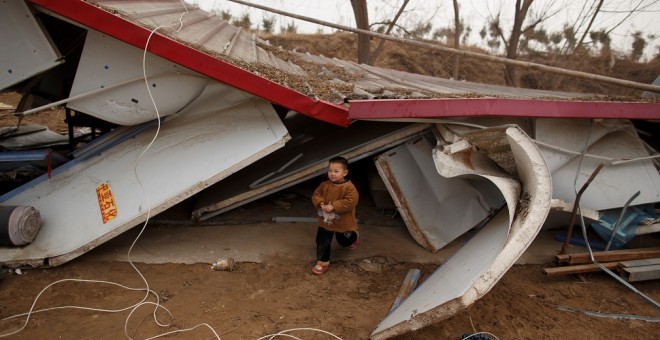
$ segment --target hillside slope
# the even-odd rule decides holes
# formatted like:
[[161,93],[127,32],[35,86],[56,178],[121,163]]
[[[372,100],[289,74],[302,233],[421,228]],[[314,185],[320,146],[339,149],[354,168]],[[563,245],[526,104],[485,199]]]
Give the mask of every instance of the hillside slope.
[[[643,83],[651,83],[660,73],[660,59],[645,63],[639,63],[624,59],[577,56],[570,58],[544,54],[522,56],[521,60]],[[454,55],[439,51],[435,51],[388,41],[374,65],[381,67],[450,79],[454,61]],[[267,40],[273,45],[287,49],[357,62],[357,40],[355,34],[346,33],[324,34],[294,34],[262,35],[261,38]],[[640,96],[642,91],[624,88],[619,86],[604,84],[525,69],[521,69],[521,86],[527,88],[603,94],[614,96]],[[505,85],[503,64],[468,58],[461,58],[458,79],[472,82],[501,85]],[[484,54],[487,52],[469,46],[470,51]],[[377,47],[379,40],[375,38],[372,41],[372,52]]]

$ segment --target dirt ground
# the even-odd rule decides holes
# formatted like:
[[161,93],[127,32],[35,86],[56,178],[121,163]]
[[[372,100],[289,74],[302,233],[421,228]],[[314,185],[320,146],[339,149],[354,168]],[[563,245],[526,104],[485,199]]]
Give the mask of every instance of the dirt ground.
[[[387,313],[408,270],[412,268],[421,268],[424,277],[434,270],[432,265],[421,266],[413,263],[393,263],[385,257],[369,259],[380,266],[364,268],[359,261],[335,263],[322,277],[310,273],[310,263],[294,263],[273,258],[264,263],[238,263],[232,272],[212,270],[208,264],[183,265],[175,264],[153,265],[136,264],[148,282],[150,289],[158,294],[161,305],[172,313],[170,320],[161,309],[158,314],[162,322],[170,322],[170,326],[160,327],[153,321],[153,304],[144,304],[131,315],[130,306],[140,302],[145,295],[144,291],[131,291],[107,284],[84,282],[59,282],[41,294],[35,304],[35,309],[71,306],[124,310],[116,313],[69,309],[57,309],[31,315],[27,328],[9,338],[22,339],[114,339],[128,337],[141,339],[206,323],[223,339],[255,339],[292,328],[315,328],[329,332],[343,339],[366,339],[377,324]],[[486,330],[500,339],[644,339],[660,333],[660,324],[636,320],[608,319],[558,310],[558,305],[610,313],[618,313],[660,317],[660,311],[626,288],[604,274],[595,274],[583,276],[546,277],[539,266],[514,266],[491,292],[468,309],[448,319],[421,330],[401,336],[397,339],[460,339],[463,334]],[[88,280],[107,280],[140,289],[146,285],[127,262],[89,262],[83,257],[56,268],[23,270],[23,275],[10,274],[0,282],[0,317],[4,318],[28,311],[41,290],[59,280],[77,279]],[[211,339],[215,336],[209,328],[202,327],[168,338]],[[656,281],[636,284],[637,289],[660,301],[660,284]],[[25,317],[0,321],[0,335],[18,329],[25,321]],[[303,339],[332,339],[328,335],[307,331],[289,333]],[[153,293],[147,301],[155,302]]]
[[[21,126],[32,124],[47,126],[53,131],[67,135],[67,126],[64,121],[65,117],[65,109],[57,106],[56,108],[45,110],[36,114],[25,116],[21,122]],[[12,109],[4,109],[0,105],[0,127],[5,127],[16,126],[18,123],[18,118],[13,114],[14,110]],[[15,92],[0,92],[0,104],[8,105],[15,108],[21,97],[21,95]]]
[[[255,339],[293,328],[313,328],[329,332],[343,339],[366,339],[387,313],[409,269],[422,269],[422,280],[435,269],[435,265],[397,262],[383,254],[372,258],[333,263],[327,274],[318,277],[310,272],[312,263],[273,257],[262,263],[238,263],[233,271],[213,271],[207,262],[193,265],[172,264],[152,265],[136,264],[153,292],[144,304],[131,313],[132,307],[141,302],[145,295],[145,284],[128,262],[94,262],[83,256],[59,267],[44,269],[24,269],[22,275],[8,273],[0,282],[0,319],[28,312],[34,302],[34,310],[58,308],[31,315],[25,329],[9,337],[17,339],[86,339],[147,338],[204,324],[194,330],[169,337],[188,339],[215,339],[212,329],[223,339]],[[611,313],[660,317],[660,311],[605,274],[593,274],[581,276],[548,277],[542,273],[542,266],[514,266],[488,294],[468,309],[450,318],[418,331],[400,336],[399,339],[460,339],[464,333],[489,332],[491,339],[546,339],[641,339],[660,334],[660,323],[595,317],[559,310],[560,306]],[[48,126],[61,133],[66,126],[52,127],[64,117],[63,111],[56,109],[24,120]],[[0,336],[20,329],[27,319],[23,316],[0,321]],[[660,300],[660,280],[635,284],[638,289],[656,300]],[[234,223],[259,221],[247,206],[229,214]],[[330,335],[309,331],[288,333],[302,339],[332,339]],[[160,308],[157,313],[159,322],[167,325],[159,326],[152,316],[156,293],[161,306],[170,311],[171,318]],[[0,93],[0,102],[13,103],[17,101],[14,93]],[[363,210],[362,220],[366,223],[383,223]],[[6,127],[16,122],[13,116],[4,114],[0,120]],[[67,308],[62,306],[73,306],[119,311],[113,312]],[[111,281],[117,283],[73,282],[69,279]],[[126,285],[134,290],[123,289],[115,284]]]
[[[153,294],[147,299],[150,303],[140,307],[131,315],[131,307],[143,300],[145,292],[124,289],[110,284],[65,281],[52,286],[39,297],[35,305],[36,310],[63,306],[79,306],[122,311],[114,313],[71,309],[58,309],[32,315],[26,328],[10,338],[23,339],[113,339],[122,338],[145,339],[164,333],[190,328],[205,323],[212,327],[221,339],[256,339],[290,329],[313,328],[329,332],[342,339],[367,339],[380,320],[387,314],[408,271],[414,268],[422,270],[421,282],[436,269],[436,264],[401,263],[384,253],[367,258],[359,257],[360,247],[354,260],[335,261],[324,275],[318,276],[311,273],[312,262],[307,259],[294,259],[284,250],[277,256],[268,257],[261,263],[237,263],[233,271],[215,271],[206,263],[192,264],[135,264],[145,277]],[[533,266],[514,266],[488,294],[465,311],[421,330],[400,336],[395,339],[460,339],[464,333],[490,332],[489,339],[642,339],[660,333],[660,324],[637,320],[608,319],[559,310],[558,305],[609,313],[640,315],[660,318],[660,311],[613,279],[603,273],[578,276],[550,277],[543,274],[541,265]],[[0,319],[26,312],[42,290],[60,279],[106,280],[141,290],[146,285],[129,263],[116,261],[106,262],[84,255],[62,266],[46,269],[24,269],[22,275],[9,274],[0,283]],[[302,192],[308,192],[310,183],[306,182],[291,188],[286,193],[297,192],[297,197],[285,199],[276,193],[218,217],[219,225],[206,227],[220,229],[227,224],[266,223],[270,215],[303,216],[309,201]],[[364,223],[385,228],[405,227],[400,217],[393,218],[378,212],[365,194],[358,207],[358,218]],[[204,325],[195,330],[167,337],[181,339],[214,339],[213,331]],[[660,300],[660,280],[634,284],[638,289],[656,300]],[[159,220],[176,221],[186,209],[184,203],[154,217],[154,225]],[[20,328],[26,317],[0,321],[0,335]],[[159,296],[161,305],[171,311],[172,319],[161,309],[158,314],[160,323],[169,323],[163,327],[157,325],[152,316],[155,293]],[[301,339],[333,339],[331,335],[310,331],[297,331],[289,334]],[[280,208],[283,200],[291,204],[289,209]],[[159,227],[161,232],[181,226]]]

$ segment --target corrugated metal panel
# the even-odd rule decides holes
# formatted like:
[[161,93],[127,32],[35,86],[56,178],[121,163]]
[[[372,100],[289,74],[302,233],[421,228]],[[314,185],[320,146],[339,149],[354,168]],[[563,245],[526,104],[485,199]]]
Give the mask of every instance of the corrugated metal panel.
[[[586,96],[583,94],[523,89],[450,80],[357,64],[341,60],[281,49],[273,46],[251,33],[242,31],[211,13],[206,13],[189,4],[184,6],[180,0],[144,1],[122,1],[102,0],[89,2],[104,9],[98,10],[84,2],[69,0],[30,0],[71,19],[138,47],[144,47],[145,32],[135,28],[134,24],[148,32],[157,27],[162,27],[152,41],[153,53],[201,73],[298,112],[329,122],[346,126],[349,121],[345,105],[336,105],[363,99],[395,98],[401,100],[413,98],[466,98],[470,101],[476,98],[495,97],[496,102],[499,98],[564,100]],[[660,104],[651,104],[651,117],[660,118]],[[599,108],[592,107],[590,98],[581,109],[599,113]],[[618,118],[633,118],[626,116],[636,108],[626,106]],[[534,105],[524,107],[524,114],[533,114],[536,110]],[[480,111],[486,111],[488,102],[476,102]],[[170,38],[164,41],[159,38],[161,34]],[[113,21],[110,16],[122,19]],[[92,16],[95,20],[88,19],[91,11]],[[416,106],[406,102],[406,106]]]
[[[292,110],[336,125],[345,126],[350,123],[345,106],[325,100],[319,100],[308,93],[324,91],[323,82],[308,82],[300,76],[279,70],[266,64],[252,63],[225,55],[224,52],[210,51],[191,42],[177,39],[171,32],[178,33],[179,23],[165,22],[158,26],[152,27],[136,18],[132,18],[120,9],[102,8],[95,4],[77,0],[30,0],[38,10],[43,11],[48,15],[54,15],[84,28],[93,29],[130,45],[143,49],[165,59],[259,97]],[[120,6],[131,3],[142,3],[143,1],[105,2],[110,5]],[[276,55],[282,52],[266,44],[258,47],[270,50]],[[242,35],[234,34],[227,45],[227,52],[232,50],[228,47]],[[165,3],[176,3],[181,5],[180,1],[165,1]],[[317,90],[309,91],[317,85]],[[156,34],[151,34],[161,27]],[[186,12],[182,6],[182,13]]]
[[[406,98],[413,91],[423,93],[432,97],[460,94],[522,98],[547,97],[560,98],[575,97],[579,94],[544,91],[513,89],[508,87],[455,81],[391,70],[319,56],[291,51],[279,50],[252,34],[240,30],[210,13],[204,13],[192,5],[183,8],[179,0],[161,1],[101,1],[91,1],[116,13],[128,20],[150,28],[161,26],[170,26],[174,28],[161,32],[176,40],[213,54],[226,55],[243,62],[258,63],[281,71],[302,75],[306,77],[297,82],[288,82],[284,85],[324,100],[336,100],[339,92],[348,99],[368,97],[379,98],[385,90],[394,91],[399,98]],[[321,66],[332,67],[342,71],[334,72],[332,77],[324,77],[317,71]],[[344,86],[335,86],[331,78],[337,78],[346,83],[355,84],[359,90],[348,89]],[[270,72],[260,74],[271,80],[282,84],[284,80]],[[179,17],[187,11],[183,18],[183,26],[179,29]],[[268,50],[276,54],[265,59]],[[289,60],[298,67],[291,67]],[[308,88],[315,88],[312,94]],[[318,87],[327,90],[319,92]]]

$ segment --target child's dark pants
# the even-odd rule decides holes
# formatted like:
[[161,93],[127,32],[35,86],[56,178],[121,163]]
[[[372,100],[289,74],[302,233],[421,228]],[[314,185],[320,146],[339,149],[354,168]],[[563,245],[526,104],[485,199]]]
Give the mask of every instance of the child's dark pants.
[[327,230],[318,226],[316,238],[317,252],[317,261],[329,262],[331,253],[331,247],[333,236],[336,236],[337,241],[342,247],[347,247],[353,244],[357,238],[357,233],[353,231],[345,232],[335,232]]

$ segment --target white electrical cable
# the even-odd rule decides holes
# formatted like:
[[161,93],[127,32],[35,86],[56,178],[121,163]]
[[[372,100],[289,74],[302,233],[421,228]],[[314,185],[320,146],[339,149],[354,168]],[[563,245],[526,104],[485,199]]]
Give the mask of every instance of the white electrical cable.
[[[147,48],[151,38],[156,31],[166,26],[160,26],[152,30],[148,38],[144,49],[143,58],[143,75],[149,95],[156,111],[158,126],[155,134],[151,141],[142,152],[136,161],[134,168],[134,172],[139,185],[145,196],[148,208],[147,213],[147,217],[140,232],[131,245],[127,253],[129,263],[142,279],[145,284],[146,288],[132,288],[113,282],[101,280],[69,279],[60,280],[52,283],[45,287],[35,298],[29,311],[28,312],[8,317],[3,319],[4,320],[26,315],[25,321],[19,329],[6,334],[0,334],[0,337],[6,337],[17,333],[23,330],[27,325],[32,314],[49,310],[70,308],[104,312],[119,312],[132,309],[125,323],[125,334],[132,339],[128,333],[127,326],[130,317],[134,311],[142,305],[151,304],[155,305],[153,314],[155,322],[160,326],[167,326],[170,324],[164,324],[159,321],[156,313],[159,308],[163,308],[172,319],[172,314],[164,307],[160,305],[160,299],[157,293],[151,290],[146,279],[133,263],[130,258],[130,254],[137,241],[145,230],[148,223],[151,211],[151,205],[149,201],[149,197],[140,180],[137,171],[137,167],[141,159],[148,149],[152,146],[156,139],[160,130],[160,118],[156,104],[151,92],[146,74],[146,60]],[[46,290],[55,285],[64,282],[101,283],[115,285],[130,290],[146,291],[145,297],[139,302],[131,306],[119,309],[103,309],[80,306],[61,306],[38,310],[35,311],[34,308],[39,298]],[[180,1],[186,11],[179,17],[179,27],[177,33],[183,26],[182,18],[188,11],[182,0]],[[153,293],[156,298],[156,303],[146,301],[150,293]],[[220,340],[219,336],[215,336]]]
[[495,340],[499,340],[499,338],[493,334],[489,332],[481,331],[483,332],[480,332],[474,333],[464,338],[461,339],[463,340],[467,340],[472,338],[473,337],[478,336],[482,334],[491,336]]
[[[147,207],[147,213],[145,221],[140,231],[129,248],[127,255],[128,262],[143,280],[147,290],[150,290],[148,281],[131,260],[131,253],[138,240],[146,229],[149,222],[152,207],[148,193],[145,189],[137,170],[139,164],[142,158],[155,142],[160,132],[161,126],[161,119],[158,108],[150,88],[146,71],[146,60],[149,43],[156,31],[162,28],[172,26],[158,26],[151,31],[147,39],[143,52],[143,61],[142,59],[143,75],[146,88],[155,110],[157,124],[157,128],[152,139],[137,158],[134,168],[134,173],[139,186],[144,195]],[[155,305],[153,316],[154,322],[161,327],[166,327],[170,325],[173,319],[172,315],[166,308],[161,306],[159,297],[156,293],[157,298],[157,302],[155,303],[144,300],[134,306],[125,321],[124,330],[126,335],[130,340],[132,338],[128,331],[128,324],[133,312],[143,305],[151,304]],[[164,308],[170,317],[170,323],[163,323],[158,319],[157,312],[159,308]],[[183,16],[189,12],[182,0],[180,1],[185,10],[181,15],[179,19],[179,28],[175,31],[178,32],[183,28]],[[217,340],[221,339],[216,334]]]
[[[41,290],[34,300],[28,312],[7,317],[1,320],[6,320],[26,315],[25,323],[18,329],[8,334],[0,334],[0,338],[10,336],[20,332],[26,327],[32,314],[47,311],[67,308],[113,313],[131,310],[125,321],[124,330],[125,334],[129,339],[133,339],[128,331],[128,322],[135,311],[141,306],[150,305],[154,306],[153,316],[155,323],[162,327],[170,326],[173,319],[172,313],[165,307],[160,305],[160,298],[157,293],[149,288],[149,284],[144,276],[131,260],[131,252],[146,228],[150,219],[151,209],[150,198],[141,181],[137,169],[142,158],[155,142],[159,134],[161,126],[161,118],[154,98],[150,88],[146,72],[146,58],[148,46],[152,37],[158,29],[173,27],[171,26],[159,26],[152,30],[146,42],[143,54],[143,76],[148,93],[155,110],[157,122],[157,129],[150,142],[141,153],[137,159],[133,170],[140,188],[144,195],[147,207],[147,216],[139,233],[130,246],[127,254],[128,262],[144,282],[146,288],[132,288],[111,281],[78,279],[65,279],[53,282]],[[60,306],[37,310],[33,309],[42,294],[51,287],[64,282],[77,282],[114,285],[129,290],[146,292],[145,296],[141,301],[130,306],[118,309],[104,309],[81,306]],[[265,336],[258,339],[273,338],[280,336],[298,339],[300,338],[287,334],[294,331],[310,331],[319,332],[333,337],[339,340],[343,340],[332,333],[323,330],[312,328],[296,328]],[[146,340],[154,339],[169,335],[191,331],[200,327],[208,327],[218,340],[221,340],[217,332],[208,323],[201,323],[192,327],[168,332],[147,338]],[[163,309],[169,315],[170,323],[162,323],[156,315],[159,308]],[[179,17],[179,27],[176,32],[180,31],[183,26],[183,16],[189,12],[182,0],[180,1],[186,11]],[[152,292],[157,302],[146,301]]]
[[[601,160],[609,162],[609,165],[619,165],[639,161],[650,160],[660,158],[660,154],[627,159],[628,158],[615,158],[580,152],[578,151],[567,149],[551,144],[532,139],[536,144],[545,147],[564,153],[577,156],[582,156]],[[455,121],[439,118],[410,118],[400,119],[395,118],[391,119],[360,119],[366,121],[393,122],[403,122],[420,123],[435,124],[456,125],[475,128],[478,129],[485,129],[490,127],[473,123],[460,121]],[[463,135],[456,131],[451,131],[460,136]],[[625,132],[631,134],[631,133],[627,131]]]
[[184,329],[176,330],[160,334],[156,336],[145,338],[145,340],[149,340],[158,338],[174,334],[177,334],[189,331],[191,331],[200,327],[206,327],[210,329],[218,340],[220,337],[217,333],[211,326],[206,323],[202,323],[192,327]]
[[320,333],[328,335],[334,337],[335,339],[342,340],[341,338],[329,332],[320,329],[312,328],[294,328],[292,329],[284,330],[274,334],[270,334],[257,339],[258,340],[262,340],[267,338],[270,340],[274,339],[276,337],[281,336],[288,337],[296,339],[300,339],[297,337],[293,336],[289,334],[286,333],[288,333],[296,331],[311,331]]
[[[653,304],[656,308],[660,308],[660,304],[648,296],[637,289],[631,284],[595,260],[588,238],[587,233],[586,226],[579,202],[576,202],[577,206],[577,211],[582,232],[584,241],[590,256],[590,261],[595,265],[612,277],[624,285],[644,299]],[[591,121],[589,132],[585,144],[584,148],[579,161],[573,185],[576,196],[578,195],[577,184],[578,178],[579,178],[583,160],[589,145],[593,130],[593,121]]]
[[140,291],[144,291],[144,288],[132,288],[113,282],[98,280],[72,279],[64,279],[53,282],[41,290],[35,298],[28,312],[10,316],[2,319],[2,321],[24,316],[26,316],[26,319],[20,328],[12,332],[4,334],[0,334],[0,338],[10,336],[18,333],[26,327],[32,314],[53,310],[62,309],[76,309],[103,312],[121,312],[133,308],[144,301],[148,296],[150,292],[157,296],[155,292],[151,290],[147,291],[147,295],[140,302],[130,306],[118,309],[103,309],[80,306],[59,306],[36,310],[34,310],[36,303],[42,294],[51,287],[64,282],[98,283],[114,285],[129,290]]

